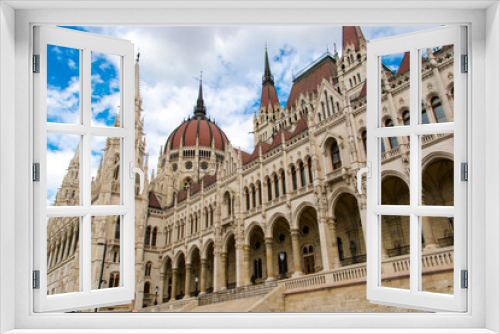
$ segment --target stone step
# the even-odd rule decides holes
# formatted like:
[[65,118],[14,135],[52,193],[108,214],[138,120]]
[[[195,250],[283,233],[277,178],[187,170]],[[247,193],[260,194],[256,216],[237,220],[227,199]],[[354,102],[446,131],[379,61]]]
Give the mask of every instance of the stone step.
[[264,295],[254,296],[246,298],[237,299],[229,301],[211,304],[210,305],[198,306],[190,310],[189,312],[201,312],[199,313],[208,312],[244,312],[250,307],[258,300],[265,297],[265,293]]

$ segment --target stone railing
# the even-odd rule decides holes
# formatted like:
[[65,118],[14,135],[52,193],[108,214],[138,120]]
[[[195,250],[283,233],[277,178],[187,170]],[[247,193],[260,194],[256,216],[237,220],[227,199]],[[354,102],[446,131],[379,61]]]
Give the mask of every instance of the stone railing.
[[279,282],[279,284],[285,286],[285,291],[289,290],[302,289],[312,287],[320,286],[326,284],[326,275],[323,273],[318,274],[303,276],[297,278],[293,278],[285,280]]
[[176,312],[191,302],[196,300],[196,298],[190,298],[188,299],[176,300],[154,306],[150,306],[140,311],[142,312]]
[[[278,281],[278,284],[285,287],[285,292],[325,286],[330,286],[341,283],[357,283],[367,279],[367,270],[366,263],[360,263],[316,274],[309,275]],[[422,257],[422,272],[438,269],[450,269],[453,265],[453,247],[449,247],[430,251],[424,253]],[[410,259],[409,255],[404,255],[385,259],[382,263],[382,277],[404,275],[409,274],[410,268]]]

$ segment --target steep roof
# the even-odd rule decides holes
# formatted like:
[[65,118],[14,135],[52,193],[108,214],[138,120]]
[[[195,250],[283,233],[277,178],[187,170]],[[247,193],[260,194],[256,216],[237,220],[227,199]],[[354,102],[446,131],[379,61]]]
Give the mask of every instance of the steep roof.
[[402,60],[398,70],[397,72],[397,76],[399,76],[409,71],[410,69],[410,52],[405,52],[405,53]]
[[297,106],[297,101],[301,94],[305,96],[309,96],[317,92],[317,90],[323,79],[329,80],[331,78],[337,76],[337,67],[331,54],[327,53],[324,56],[314,63],[297,77],[294,80],[292,88],[285,109],[290,110],[293,106]]
[[360,41],[362,41],[364,45],[365,43],[366,45],[366,40],[359,26],[343,26],[343,48],[344,48],[348,45],[353,45],[355,50],[355,51],[359,51],[360,47]]
[[[273,112],[274,108],[279,106],[279,101],[276,90],[274,84],[274,78],[271,72],[268,56],[267,48],[266,46],[265,57],[265,65],[264,74],[262,78],[262,90],[260,107],[263,108],[267,112]],[[269,105],[271,105],[272,110],[268,110]]]
[[149,194],[149,207],[157,208],[161,209],[162,208],[161,205],[158,200],[157,197],[153,191],[152,190]]

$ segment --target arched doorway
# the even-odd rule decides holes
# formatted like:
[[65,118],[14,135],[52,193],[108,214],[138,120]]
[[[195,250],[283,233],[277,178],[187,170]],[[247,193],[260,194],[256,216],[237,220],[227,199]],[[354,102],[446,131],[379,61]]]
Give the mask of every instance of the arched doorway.
[[250,231],[249,238],[249,270],[250,280],[252,284],[260,283],[266,280],[268,276],[267,273],[266,247],[265,244],[265,235],[263,229],[258,225],[254,225]]
[[185,255],[182,252],[177,260],[178,276],[177,282],[173,283],[173,284],[177,285],[175,287],[176,296],[175,294],[175,299],[182,299],[185,295],[186,294],[185,289],[186,267]]
[[164,282],[163,289],[162,302],[168,302],[172,297],[172,277],[173,279],[172,263],[171,259],[168,257],[164,265]]
[[322,263],[319,233],[317,217],[317,211],[312,207],[306,207],[300,214],[298,220],[300,253],[302,257],[302,270],[304,274],[312,274],[321,270],[322,268]]
[[289,222],[285,218],[281,217],[273,224],[272,234],[273,240],[273,258],[272,258],[274,273],[280,280],[291,276],[293,267],[291,231]]
[[345,193],[340,195],[336,203],[334,210],[334,214],[336,221],[336,226],[337,244],[340,261],[343,266],[359,263],[366,262],[366,248],[362,228],[361,220],[357,200],[352,194]]
[[226,245],[226,252],[225,271],[226,275],[225,279],[226,279],[225,285],[227,289],[231,289],[236,287],[236,254],[235,239],[233,234],[228,239]]
[[190,283],[189,285],[190,291],[187,292],[190,297],[195,297],[199,294],[200,288],[199,283],[200,285],[201,265],[201,260],[200,253],[198,248],[194,248],[191,253],[191,268]]
[[[422,179],[422,204],[428,206],[454,206],[454,163],[451,159],[436,159],[423,170]],[[447,247],[454,245],[454,234],[453,217],[422,217],[422,229],[423,239],[422,243],[426,248]]]
[[[410,225],[408,216],[382,216],[382,258],[409,254],[410,248]],[[409,187],[402,179],[396,176],[389,176],[382,180],[381,194],[382,200],[382,205],[410,205],[410,200]]]
[[214,243],[212,240],[206,248],[205,258],[202,261],[202,267],[205,266],[205,270],[202,269],[200,279],[200,292],[212,293],[214,290]]

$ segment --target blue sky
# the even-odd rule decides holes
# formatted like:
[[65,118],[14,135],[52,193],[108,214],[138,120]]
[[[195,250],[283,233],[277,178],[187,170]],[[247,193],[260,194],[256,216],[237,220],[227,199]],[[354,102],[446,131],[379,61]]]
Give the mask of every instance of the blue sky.
[[[192,108],[196,101],[199,72],[203,69],[204,95],[208,114],[222,129],[234,145],[249,152],[253,150],[252,124],[253,116],[260,103],[261,81],[264,65],[264,45],[268,45],[270,64],[281,105],[285,105],[292,85],[293,76],[328,50],[332,53],[335,47],[341,53],[341,27],[314,26],[310,27],[291,26],[263,27],[104,27],[70,27],[78,30],[131,40],[141,53],[140,62],[141,70],[140,75],[141,95],[144,102],[145,130],[151,169],[156,169],[159,151],[173,129],[192,114]],[[48,49],[48,110],[47,121],[52,122],[77,123],[79,119],[79,51],[50,45]],[[92,125],[112,126],[119,107],[119,57],[92,52]],[[59,135],[48,138],[48,185],[47,202],[51,203],[77,147],[79,139],[69,136]],[[431,27],[369,27],[362,27],[363,34],[369,40],[423,30]],[[94,138],[92,142],[92,169],[95,176],[105,142],[105,138]],[[397,68],[403,55],[387,57],[384,61],[390,68]]]

